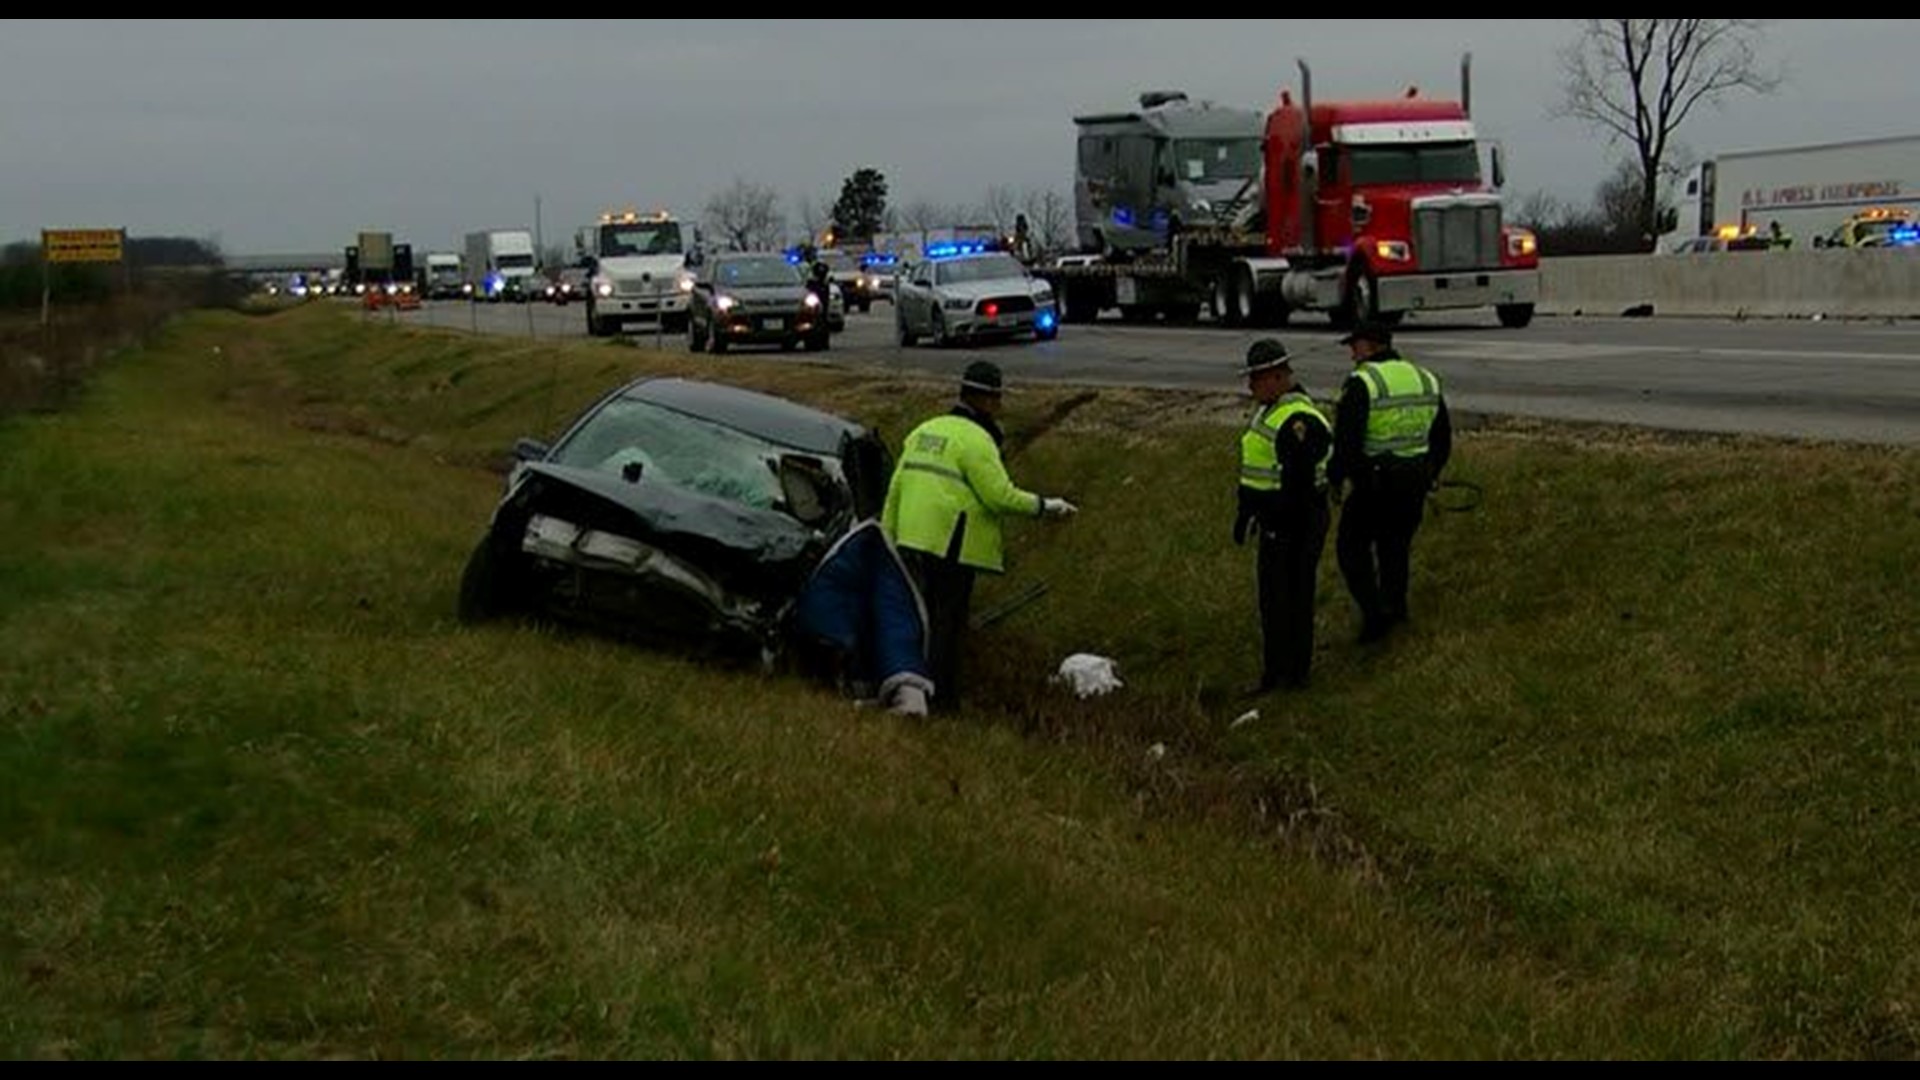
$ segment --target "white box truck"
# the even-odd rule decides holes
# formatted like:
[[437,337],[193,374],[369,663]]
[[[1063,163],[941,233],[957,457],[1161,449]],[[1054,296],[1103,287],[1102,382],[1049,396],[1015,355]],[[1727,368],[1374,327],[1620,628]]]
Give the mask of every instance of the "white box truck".
[[1677,200],[1675,229],[1661,237],[1656,250],[1666,254],[1701,236],[1768,236],[1776,222],[1795,248],[1809,248],[1833,235],[1851,217],[1875,209],[1920,211],[1920,135],[1913,135],[1724,154],[1696,165],[1689,173]]
[[495,302],[502,300],[525,302],[533,296],[536,272],[536,256],[531,232],[523,229],[498,229],[472,232],[466,236],[466,274],[474,299]]

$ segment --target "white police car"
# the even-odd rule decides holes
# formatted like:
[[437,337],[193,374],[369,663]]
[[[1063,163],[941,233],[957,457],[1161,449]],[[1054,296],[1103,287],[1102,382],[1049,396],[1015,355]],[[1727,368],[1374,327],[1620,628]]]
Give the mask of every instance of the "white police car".
[[1045,280],[1033,276],[1015,257],[980,241],[928,246],[922,259],[900,274],[895,293],[896,324],[899,344],[910,347],[924,337],[941,346],[958,342],[1031,335],[1036,341],[1056,338],[1059,325],[1058,305],[1051,287]]

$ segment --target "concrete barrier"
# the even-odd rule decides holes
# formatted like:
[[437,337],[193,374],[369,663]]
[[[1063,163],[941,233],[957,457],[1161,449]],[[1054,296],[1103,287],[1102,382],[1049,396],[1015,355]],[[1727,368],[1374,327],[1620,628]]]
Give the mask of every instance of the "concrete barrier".
[[1655,315],[1783,317],[1877,317],[1920,318],[1920,248],[1881,250],[1807,250],[1543,258],[1542,298],[1538,309],[1544,314],[1619,315],[1624,309],[1651,303]]

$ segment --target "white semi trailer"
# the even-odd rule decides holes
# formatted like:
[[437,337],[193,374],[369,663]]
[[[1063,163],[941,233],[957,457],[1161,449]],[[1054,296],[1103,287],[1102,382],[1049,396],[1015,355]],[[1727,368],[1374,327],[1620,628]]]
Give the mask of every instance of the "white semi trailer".
[[1876,208],[1920,210],[1920,134],[1724,154],[1696,165],[1688,175],[1676,205],[1676,228],[1660,238],[1658,250],[1666,252],[1698,236],[1768,234],[1777,221],[1781,231],[1795,238],[1797,247],[1810,247],[1854,215]]

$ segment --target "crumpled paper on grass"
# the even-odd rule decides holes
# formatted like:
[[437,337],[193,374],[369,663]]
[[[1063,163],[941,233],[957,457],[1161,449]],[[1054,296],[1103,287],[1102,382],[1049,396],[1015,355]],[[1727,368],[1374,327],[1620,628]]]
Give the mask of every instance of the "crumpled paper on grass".
[[1117,675],[1113,659],[1091,654],[1077,653],[1063,659],[1052,681],[1066,684],[1079,699],[1104,695],[1124,685]]

